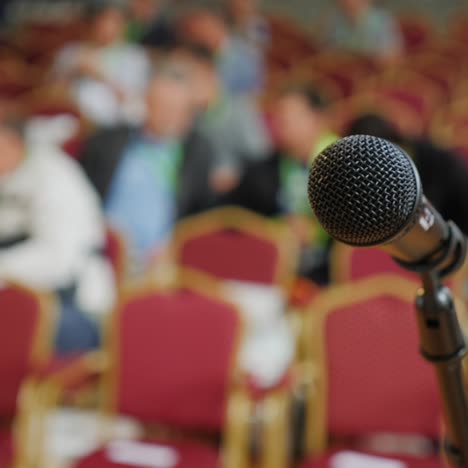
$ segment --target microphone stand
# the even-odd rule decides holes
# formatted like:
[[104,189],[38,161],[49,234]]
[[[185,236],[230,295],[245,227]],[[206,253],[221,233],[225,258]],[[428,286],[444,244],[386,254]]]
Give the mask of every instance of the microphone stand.
[[463,264],[466,254],[466,242],[464,236],[453,223],[449,223],[450,235],[443,257],[436,262],[411,265],[398,262],[401,266],[421,274],[423,286],[418,292],[416,302],[417,316],[420,338],[421,353],[425,359],[435,367],[442,403],[447,431],[447,437],[444,447],[451,466],[457,468],[468,468],[468,406],[463,377],[462,361],[467,352],[466,340],[459,324],[453,299],[450,290],[441,284],[441,278],[457,270]]
[[462,360],[467,352],[465,340],[458,322],[455,308],[450,290],[442,285],[439,279],[433,273],[422,274],[423,287],[418,293],[416,304],[422,356],[435,367],[439,388],[441,394],[447,429],[447,439],[444,447],[452,466],[458,468],[468,468],[468,408],[463,379]]

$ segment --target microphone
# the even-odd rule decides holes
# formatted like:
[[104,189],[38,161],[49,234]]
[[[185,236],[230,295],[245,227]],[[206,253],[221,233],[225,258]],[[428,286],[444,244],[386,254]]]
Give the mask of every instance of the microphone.
[[465,239],[458,227],[452,221],[446,222],[423,194],[420,178],[413,161],[401,148],[383,139],[365,135],[354,135],[339,140],[325,149],[314,161],[309,174],[308,191],[310,204],[320,223],[332,238],[352,246],[378,246],[387,252],[403,267],[420,273],[434,272],[444,277],[460,267],[466,255]]

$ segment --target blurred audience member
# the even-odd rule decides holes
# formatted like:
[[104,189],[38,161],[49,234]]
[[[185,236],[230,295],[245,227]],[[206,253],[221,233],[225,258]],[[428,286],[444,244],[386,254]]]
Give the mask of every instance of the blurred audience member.
[[136,128],[122,126],[105,130],[92,137],[86,145],[81,159],[84,169],[102,197],[107,216],[112,224],[125,235],[129,244],[133,269],[135,274],[141,273],[154,261],[163,256],[176,219],[203,209],[206,205],[205,195],[208,187],[207,173],[210,163],[211,149],[199,135],[190,131],[193,121],[193,101],[188,79],[176,69],[170,66],[162,66],[150,85],[147,95],[147,117],[143,126]]
[[127,37],[130,42],[136,42],[149,47],[157,49],[166,49],[172,46],[176,41],[176,33],[173,27],[163,9],[163,0],[130,0],[129,5],[131,18],[127,30]]
[[329,240],[327,235],[320,229],[316,245],[311,244],[311,236],[316,230],[311,227],[312,212],[309,205],[306,188],[310,163],[324,148],[339,138],[328,129],[324,111],[327,103],[313,86],[298,84],[285,89],[277,99],[274,108],[274,125],[278,140],[278,146],[269,159],[251,165],[238,188],[232,195],[232,202],[267,216],[285,216],[303,249],[299,273],[322,283],[327,282],[327,251]]
[[271,157],[264,161],[251,165],[246,174],[235,196],[242,196],[242,205],[267,216],[273,216],[281,214],[310,215],[310,210],[306,190],[309,166],[314,157],[337,138],[328,128],[324,114],[326,103],[317,90],[313,86],[299,84],[289,87],[281,93],[274,104],[273,123],[277,137],[278,145]]
[[271,37],[268,22],[259,14],[258,7],[259,0],[227,0],[228,6],[229,18],[232,23],[234,29],[234,33],[244,38],[257,47],[264,48],[270,44]]
[[467,236],[468,234],[468,169],[463,161],[450,151],[436,146],[430,141],[426,139],[416,139],[406,138],[398,133],[391,124],[381,117],[371,114],[362,116],[351,123],[347,135],[366,134],[387,139],[401,146],[412,158],[420,174],[424,192],[427,197],[445,218],[454,221]]
[[383,61],[390,61],[399,57],[402,52],[403,42],[400,31],[396,22],[390,13],[373,5],[373,0],[337,0],[339,8],[333,15],[328,25],[328,29],[326,33],[326,39],[329,45],[335,47],[367,55]]
[[150,61],[143,50],[138,46],[124,42],[125,23],[126,19],[125,10],[120,4],[110,0],[98,0],[89,4],[85,11],[85,18],[89,25],[89,36],[87,41],[67,46],[59,53],[53,72],[54,77],[63,80],[71,85],[71,92],[85,116],[98,125],[109,126],[121,122],[137,122],[142,119],[144,108],[141,97],[148,82],[151,71]]
[[209,10],[197,10],[186,16],[181,25],[182,32],[189,41],[201,44],[210,49],[215,55],[225,90],[232,95],[257,93],[263,89],[264,83],[264,62],[261,52],[244,38],[234,35],[230,30],[226,20],[221,13]]
[[224,194],[228,193],[237,186],[247,164],[257,160],[265,159],[270,150],[270,138],[266,127],[253,99],[247,96],[230,96],[225,91],[219,75],[214,54],[204,46],[187,44],[174,53],[175,58],[188,64],[193,85],[192,94],[199,112],[197,124],[200,132],[211,144],[213,151],[212,166],[210,172],[210,179],[213,196],[213,204],[220,202]]
[[55,148],[28,144],[23,137],[23,128],[15,123],[6,122],[0,125],[0,146],[2,150],[0,161],[0,279],[13,280],[37,289],[57,293],[62,306],[56,337],[57,350],[61,353],[69,353],[93,348],[98,345],[99,337],[96,321],[90,316],[107,312],[112,305],[114,290],[111,270],[101,253],[105,243],[105,230],[99,207],[98,197],[75,162]]

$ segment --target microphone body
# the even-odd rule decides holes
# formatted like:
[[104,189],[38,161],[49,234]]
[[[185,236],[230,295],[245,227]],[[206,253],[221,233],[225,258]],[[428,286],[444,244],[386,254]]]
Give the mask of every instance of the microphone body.
[[314,161],[309,176],[309,201],[319,221],[332,238],[352,246],[377,246],[389,253],[398,263],[408,269],[420,272],[432,270],[443,276],[458,268],[465,258],[466,247],[463,235],[452,222],[446,222],[423,194],[419,175],[411,158],[399,147],[383,139],[361,135],[356,135],[342,139],[325,149]]

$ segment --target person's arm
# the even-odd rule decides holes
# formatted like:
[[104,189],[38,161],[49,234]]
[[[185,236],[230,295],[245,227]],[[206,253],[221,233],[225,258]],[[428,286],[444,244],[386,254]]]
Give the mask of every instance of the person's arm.
[[60,161],[56,170],[52,170],[47,179],[43,178],[35,182],[42,184],[31,209],[30,230],[30,240],[13,247],[0,251],[0,278],[14,280],[36,288],[52,290],[68,286],[76,279],[85,260],[93,249],[97,247],[103,236],[103,227],[98,208],[97,198],[83,176],[72,161]]

